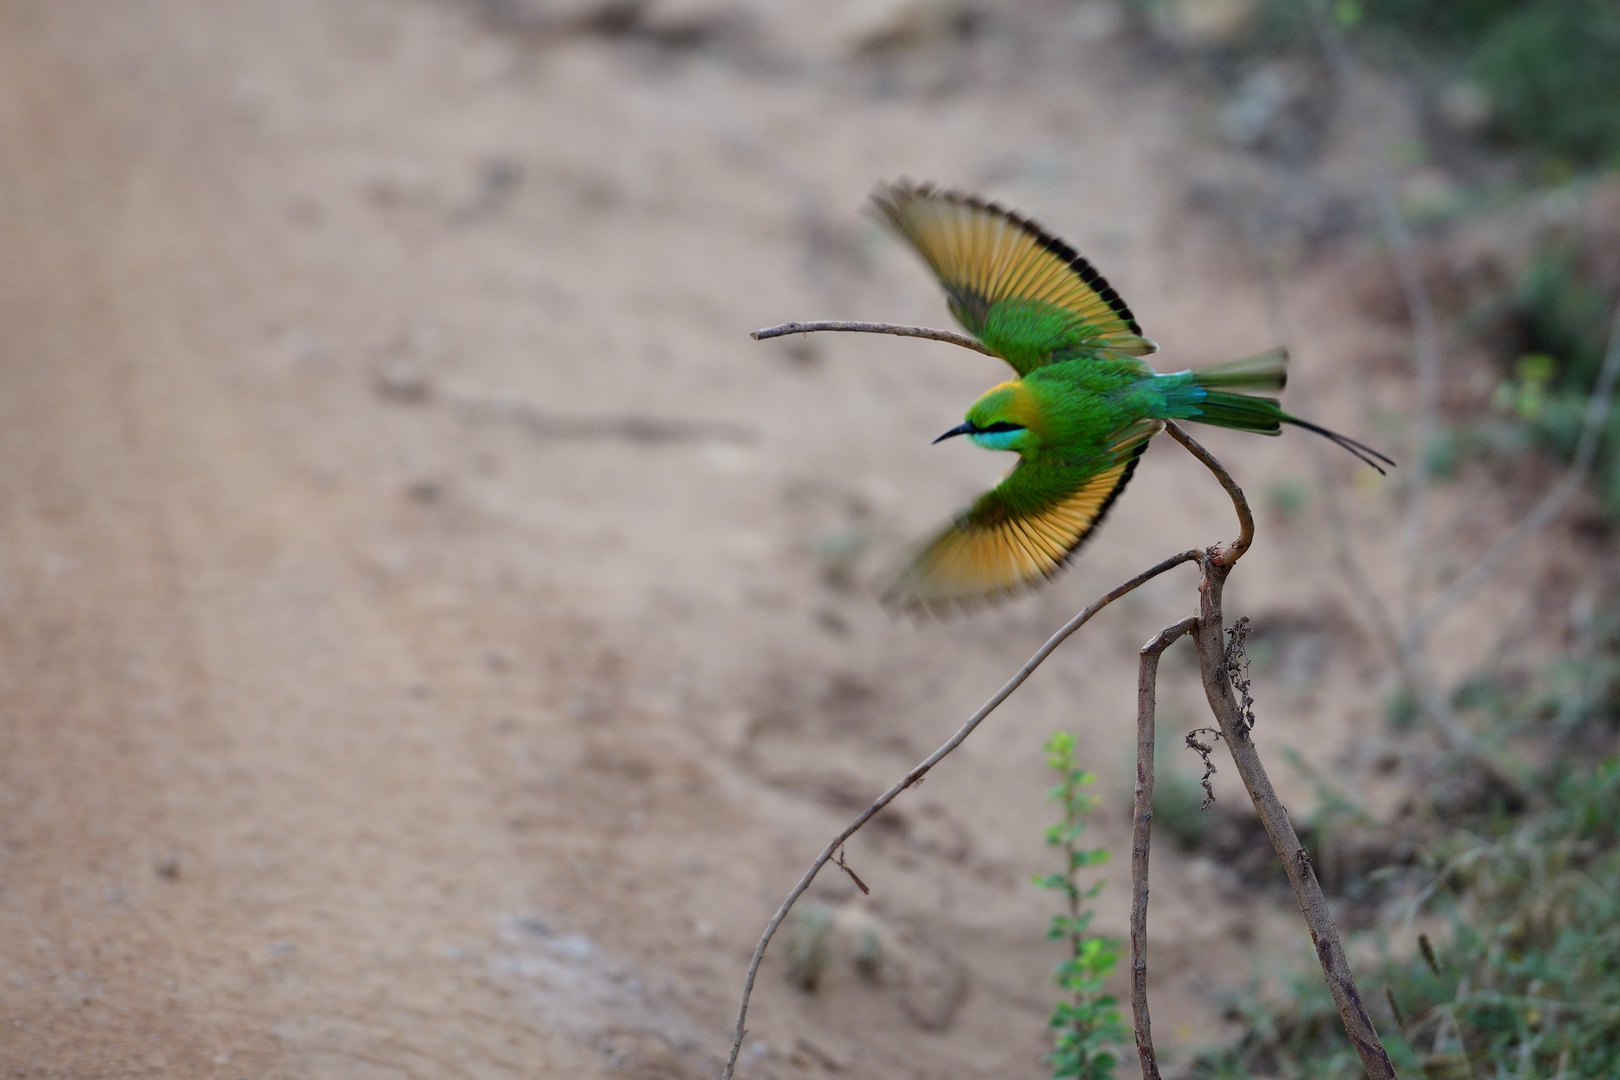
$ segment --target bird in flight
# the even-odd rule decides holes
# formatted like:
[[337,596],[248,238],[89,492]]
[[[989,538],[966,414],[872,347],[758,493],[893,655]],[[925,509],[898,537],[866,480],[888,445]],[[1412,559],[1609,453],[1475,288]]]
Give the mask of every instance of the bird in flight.
[[918,549],[884,587],[880,598],[893,609],[942,613],[1013,595],[1055,575],[1094,532],[1131,477],[1146,444],[1172,418],[1276,436],[1286,423],[1323,435],[1378,470],[1394,462],[1364,444],[1283,412],[1275,395],[1287,381],[1284,349],[1192,370],[1161,374],[1141,358],[1156,352],[1122,298],[1084,257],[1033,222],[982,199],[903,180],[880,188],[872,196],[877,214],[919,253],[944,286],[952,316],[989,351],[1009,364],[1018,377],[991,388],[971,406],[963,422],[934,441],[964,435],[982,448],[1017,452],[1019,460],[1003,479]]

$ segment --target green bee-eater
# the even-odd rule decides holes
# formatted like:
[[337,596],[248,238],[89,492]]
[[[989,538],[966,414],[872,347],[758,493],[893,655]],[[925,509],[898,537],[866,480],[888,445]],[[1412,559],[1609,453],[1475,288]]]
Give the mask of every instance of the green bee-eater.
[[918,550],[883,590],[884,602],[903,609],[939,611],[1007,596],[1055,575],[1095,529],[1129,480],[1147,443],[1174,418],[1275,436],[1285,422],[1325,435],[1374,467],[1390,460],[1353,440],[1284,413],[1272,394],[1285,386],[1285,350],[1163,375],[1139,358],[1156,352],[1125,303],[1084,257],[1027,219],[976,198],[901,181],[873,193],[877,213],[919,252],[945,288],[951,313],[989,352],[1006,361],[1019,377],[989,389],[967,412],[965,422],[934,441],[964,435],[983,448],[1016,452],[1020,459],[1006,476]]

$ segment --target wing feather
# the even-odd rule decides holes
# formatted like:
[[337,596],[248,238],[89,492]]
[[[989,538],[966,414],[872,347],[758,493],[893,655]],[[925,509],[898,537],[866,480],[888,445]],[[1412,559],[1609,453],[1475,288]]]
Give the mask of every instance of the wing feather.
[[[1114,444],[1112,457],[1100,467],[1020,461],[1004,480],[918,550],[881,593],[885,604],[898,609],[939,614],[1010,596],[1057,574],[1098,527],[1129,480],[1151,435],[1161,429],[1163,424],[1139,424],[1127,429]],[[1043,497],[1038,492],[1050,488],[1052,493]]]
[[[1051,310],[1067,316],[1067,336],[1100,353],[1139,356],[1157,351],[1154,343],[1142,337],[1139,325],[1121,297],[1083,256],[1027,219],[979,198],[902,181],[875,191],[873,201],[880,215],[916,248],[947,290],[953,313],[971,333],[983,337],[991,311],[998,305],[1024,306],[1034,310]],[[1038,364],[1020,356],[1004,356],[1022,375]]]

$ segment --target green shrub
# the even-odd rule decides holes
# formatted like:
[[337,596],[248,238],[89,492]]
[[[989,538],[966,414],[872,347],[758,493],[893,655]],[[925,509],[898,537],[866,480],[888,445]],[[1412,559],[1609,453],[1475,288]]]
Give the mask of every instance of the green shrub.
[[[1575,166],[1620,167],[1620,37],[1620,7],[1611,0],[1341,0],[1332,7],[1340,22],[1370,31],[1371,52],[1402,67],[1415,60],[1429,70],[1451,71],[1468,78],[1486,95],[1493,129],[1501,136],[1553,158]],[[1297,33],[1300,5],[1289,0],[1275,0],[1267,6],[1271,23],[1292,22]]]
[[[1620,820],[1620,758],[1611,757],[1590,772],[1560,784],[1553,807],[1491,837],[1459,831],[1430,856],[1431,913],[1442,915],[1447,930],[1438,940],[1417,939],[1410,955],[1387,959],[1378,975],[1360,980],[1367,999],[1384,1004],[1381,1033],[1399,1071],[1418,1077],[1620,1077],[1620,853],[1615,839]],[[1361,1074],[1321,978],[1304,970],[1285,979],[1282,994],[1267,998],[1253,989],[1229,1001],[1227,1014],[1245,1029],[1233,1044],[1198,1060],[1192,1074],[1199,1077],[1353,1077]]]
[[[1590,397],[1607,349],[1615,303],[1620,301],[1620,290],[1595,272],[1600,239],[1588,235],[1560,236],[1545,245],[1520,276],[1509,305],[1519,353],[1513,361],[1511,375],[1498,387],[1493,404],[1525,426],[1540,443],[1568,461],[1575,452]],[[1593,481],[1607,512],[1620,517],[1620,409],[1611,408],[1594,464]]]
[[1620,23],[1620,9],[1610,0],[1534,0],[1511,5],[1512,9],[1489,22],[1472,50],[1468,68],[1489,97],[1494,121],[1499,130],[1515,140],[1582,163],[1620,167]]
[[1049,1021],[1054,1049],[1045,1059],[1052,1067],[1053,1080],[1111,1080],[1118,1059],[1108,1047],[1125,1042],[1127,1035],[1114,997],[1103,992],[1104,984],[1117,965],[1121,944],[1118,938],[1102,937],[1088,933],[1093,914],[1084,903],[1097,894],[1103,881],[1082,888],[1078,876],[1083,869],[1108,862],[1108,850],[1080,848],[1079,839],[1086,826],[1086,816],[1095,806],[1098,798],[1087,791],[1096,778],[1076,764],[1074,736],[1058,731],[1044,744],[1048,763],[1061,778],[1049,795],[1062,806],[1063,818],[1046,830],[1046,843],[1063,851],[1063,871],[1034,878],[1035,886],[1058,892],[1064,899],[1065,911],[1052,917],[1047,938],[1064,944],[1066,956],[1054,969],[1054,979],[1068,996],[1056,1005]]

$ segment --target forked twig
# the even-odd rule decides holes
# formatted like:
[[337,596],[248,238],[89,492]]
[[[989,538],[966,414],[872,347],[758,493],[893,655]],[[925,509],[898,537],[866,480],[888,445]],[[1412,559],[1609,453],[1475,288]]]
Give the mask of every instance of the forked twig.
[[759,341],[788,335],[824,331],[856,332],[920,338],[950,343],[990,356],[995,355],[974,337],[954,331],[883,323],[823,320],[806,322],[790,322],[752,332],[751,337]]
[[1148,884],[1155,759],[1156,676],[1163,651],[1178,638],[1197,629],[1197,617],[1189,617],[1164,629],[1141,649],[1139,665],[1136,776],[1134,796],[1131,867],[1132,895],[1129,936],[1131,969],[1131,998],[1134,1037],[1144,1080],[1160,1080],[1151,1035],[1151,1023],[1147,997],[1147,930]]
[[1353,979],[1341,941],[1309,854],[1299,841],[1286,812],[1272,787],[1254,744],[1245,728],[1224,669],[1225,647],[1221,623],[1221,596],[1225,574],[1212,565],[1204,584],[1199,625],[1194,635],[1207,700],[1214,712],[1235,765],[1287,874],[1308,928],[1327,983],[1350,1040],[1371,1080],[1395,1080],[1395,1073]]
[[786,897],[768,924],[753,954],[745,979],[731,1050],[721,1080],[731,1080],[744,1036],[747,1009],[760,964],[771,939],[792,906],[810,885],[819,871],[854,833],[902,792],[919,781],[936,764],[953,751],[1043,663],[1059,645],[1105,607],[1159,575],[1183,563],[1199,561],[1203,554],[1197,550],[1188,550],[1167,558],[1110,591],[1077,614],[1047,640],[1013,676],[946,742],[881,795],[824,848]]

